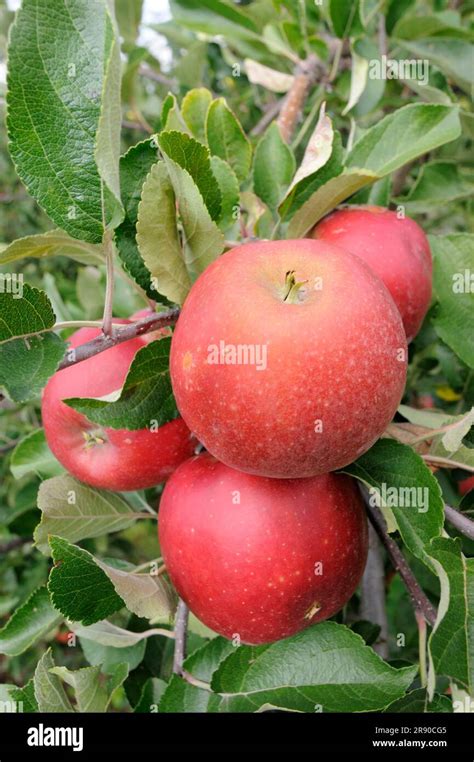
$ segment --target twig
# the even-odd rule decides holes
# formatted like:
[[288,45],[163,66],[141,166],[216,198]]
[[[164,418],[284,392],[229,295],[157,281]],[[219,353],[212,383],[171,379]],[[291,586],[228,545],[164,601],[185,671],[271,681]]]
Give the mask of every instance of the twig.
[[114,329],[113,335],[109,336],[102,334],[88,342],[75,348],[74,352],[65,358],[60,365],[59,369],[65,368],[87,359],[123,342],[151,332],[159,328],[172,325],[177,321],[180,311],[178,307],[174,307],[165,311],[143,318],[130,324],[122,325]]
[[316,55],[311,54],[306,60],[298,64],[295,70],[294,80],[290,89],[285,97],[279,114],[278,123],[283,138],[288,144],[291,140],[305,101],[312,84],[316,81],[317,75],[321,68],[321,65]]
[[0,544],[0,554],[5,554],[14,549],[21,547],[29,542],[31,542],[31,538],[18,537],[4,543]]
[[445,503],[445,515],[450,524],[465,536],[471,539],[474,539],[474,521],[459,511],[450,506]]
[[269,106],[255,126],[251,129],[250,134],[253,136],[257,136],[263,133],[267,127],[273,120],[277,116],[281,109],[285,98],[280,98],[282,99],[276,101]]
[[175,633],[175,644],[173,660],[173,673],[182,676],[183,674],[183,663],[186,656],[186,643],[189,612],[187,605],[180,598],[179,600],[176,613],[174,633]]
[[378,507],[372,504],[364,487],[359,485],[369,516],[373,526],[386,550],[394,567],[399,573],[410,595],[415,611],[422,615],[427,622],[433,627],[436,619],[436,610],[427,597],[414,576],[397,544],[388,534],[385,520],[381,511]]
[[415,614],[418,630],[419,640],[419,654],[420,676],[420,680],[422,688],[426,688],[427,684],[427,662],[426,658],[427,646],[427,634],[426,621],[423,615],[416,611]]
[[160,73],[156,72],[152,69],[142,64],[139,69],[139,74],[149,79],[165,86],[171,89],[175,89],[178,83],[175,79],[172,79]]
[[414,165],[414,161],[411,161],[401,167],[395,172],[393,176],[392,191],[392,197],[396,197],[399,196],[403,189],[407,178],[411,170]]
[[124,119],[122,122],[122,127],[126,129],[131,129],[146,132],[150,134],[150,131],[145,127],[144,123],[137,121],[133,121]]
[[420,456],[425,462],[442,467],[451,468],[458,468],[474,473],[474,467],[464,463],[440,456],[436,456],[429,453],[425,454],[421,454]]
[[369,549],[367,561],[361,584],[361,605],[360,612],[361,618],[372,622],[380,626],[380,634],[373,648],[381,657],[386,659],[389,655],[388,644],[388,624],[385,603],[385,580],[384,563],[381,551],[382,546],[374,529],[369,525]]
[[104,306],[102,329],[105,336],[112,336],[112,325],[113,302],[114,290],[114,245],[111,231],[106,230],[104,234],[103,243],[106,265],[106,290]]

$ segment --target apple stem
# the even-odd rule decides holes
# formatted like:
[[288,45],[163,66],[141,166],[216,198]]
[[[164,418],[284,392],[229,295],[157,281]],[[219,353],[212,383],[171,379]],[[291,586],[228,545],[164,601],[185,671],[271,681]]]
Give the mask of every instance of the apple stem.
[[174,632],[175,634],[175,644],[173,660],[173,673],[178,675],[183,676],[183,665],[186,655],[187,625],[188,627],[189,610],[186,604],[179,598],[176,612]]
[[389,535],[384,517],[380,509],[376,506],[371,504],[369,497],[365,488],[359,484],[359,488],[363,497],[369,517],[374,528],[388,554],[395,569],[399,574],[407,589],[411,598],[415,613],[423,616],[427,623],[433,626],[436,620],[436,611],[419,584],[404,557],[397,544]]
[[104,335],[111,336],[113,330],[112,321],[114,286],[114,248],[111,230],[105,230],[103,238],[103,246],[106,264],[106,288],[104,308],[102,328]]

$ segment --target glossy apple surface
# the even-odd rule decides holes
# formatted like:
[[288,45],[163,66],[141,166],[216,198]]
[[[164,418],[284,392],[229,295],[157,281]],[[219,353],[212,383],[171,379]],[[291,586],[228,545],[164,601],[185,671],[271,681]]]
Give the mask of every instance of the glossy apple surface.
[[[103,397],[121,388],[136,352],[146,344],[138,338],[120,344],[77,364],[59,371],[49,380],[43,392],[42,405],[42,416],[46,437],[51,450],[64,467],[75,477],[91,486],[118,491],[126,491],[146,488],[162,482],[174,471],[176,467],[193,453],[196,444],[183,420],[178,418],[165,424],[155,431],[148,429],[132,431],[99,427],[61,401],[67,397]],[[69,339],[71,348],[77,347],[99,335],[100,329],[82,328]]]
[[159,507],[159,535],[161,551],[171,580],[181,597],[200,620],[220,634],[251,644],[267,643],[287,637],[334,614],[348,601],[358,584],[364,569],[367,555],[367,523],[363,504],[355,482],[345,475],[327,474],[309,479],[279,480],[246,474],[227,467],[206,453],[195,457],[180,466],[166,484]]
[[390,292],[401,314],[407,337],[409,341],[417,334],[430,304],[432,288],[432,260],[428,239],[419,225],[409,217],[399,218],[396,212],[380,207],[367,206],[337,210],[321,221],[312,232],[311,236],[340,246],[364,260],[382,280]]
[[209,452],[229,466],[251,473],[281,478],[308,477],[341,468],[366,451],[382,433],[395,413],[403,392],[406,373],[406,340],[400,316],[385,286],[360,259],[326,242],[307,240],[252,243],[232,249],[210,265],[196,281],[186,299],[173,336],[170,363],[173,388],[181,415]]

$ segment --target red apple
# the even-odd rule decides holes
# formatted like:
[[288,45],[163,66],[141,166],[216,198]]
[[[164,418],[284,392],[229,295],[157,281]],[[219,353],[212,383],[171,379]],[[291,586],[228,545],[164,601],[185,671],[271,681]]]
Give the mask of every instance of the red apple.
[[360,259],[326,242],[307,240],[250,243],[233,249],[211,264],[193,285],[184,305],[173,336],[170,363],[172,383],[181,415],[198,438],[215,457],[232,467],[252,474],[283,478],[308,477],[338,469],[355,460],[378,439],[394,415],[404,388],[406,372],[406,340],[400,316],[385,286]]
[[428,239],[419,225],[409,217],[399,218],[396,212],[381,207],[367,206],[341,209],[329,215],[313,229],[311,236],[340,246],[361,258],[368,264],[384,283],[390,292],[401,314],[408,341],[417,334],[430,304],[432,287],[432,260]]
[[[42,405],[42,416],[47,441],[53,453],[65,468],[78,479],[93,486],[118,491],[125,491],[146,488],[160,483],[172,473],[176,467],[194,452],[195,442],[183,420],[179,417],[160,427],[155,431],[148,429],[130,431],[107,428],[102,428],[62,402],[67,397],[103,397],[121,388],[136,352],[146,344],[142,339],[138,338],[120,344],[75,365],[57,372],[48,382],[43,392]],[[99,335],[100,330],[95,328],[82,328],[70,338],[70,347],[77,347]],[[114,322],[130,322],[124,320]]]
[[212,629],[228,638],[239,637],[241,642],[252,644],[267,643],[287,637],[333,615],[348,601],[358,584],[364,569],[367,555],[367,523],[362,501],[354,481],[345,475],[329,474],[307,479],[278,480],[246,474],[229,468],[206,453],[192,458],[178,468],[165,487],[159,508],[159,536],[161,551],[171,580],[179,594],[198,618]]
[[465,495],[469,492],[474,489],[474,474],[461,480],[458,485],[459,491],[461,495]]

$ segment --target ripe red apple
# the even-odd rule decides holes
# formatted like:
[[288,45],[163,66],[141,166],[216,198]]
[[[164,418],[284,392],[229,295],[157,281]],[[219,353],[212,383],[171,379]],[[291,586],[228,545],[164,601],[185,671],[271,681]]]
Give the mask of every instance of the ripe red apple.
[[312,231],[311,236],[340,246],[361,258],[368,264],[384,283],[390,292],[401,314],[408,341],[417,334],[430,304],[432,287],[432,260],[428,239],[419,225],[409,217],[399,218],[396,212],[375,206],[366,206],[342,209],[331,214],[320,222]]
[[[62,402],[67,397],[102,397],[121,388],[136,352],[146,344],[142,339],[138,338],[120,344],[77,364],[59,371],[49,380],[43,392],[42,405],[42,417],[47,441],[54,455],[71,474],[80,480],[93,486],[118,491],[125,491],[146,488],[160,483],[172,473],[176,467],[194,452],[195,442],[183,420],[178,417],[155,430],[145,429],[132,431],[107,428],[102,428]],[[70,347],[77,347],[97,336],[101,330],[94,328],[82,328],[70,338]],[[114,322],[130,322],[124,320]]]
[[206,453],[192,458],[178,468],[165,487],[159,508],[159,536],[161,551],[171,580],[179,594],[198,618],[212,629],[228,638],[239,637],[241,642],[252,644],[267,643],[287,637],[334,614],[348,601],[358,584],[364,569],[367,555],[367,523],[362,501],[354,481],[345,475],[329,474],[305,479],[279,480],[251,475],[231,469]]
[[305,239],[253,243],[234,248],[210,265],[194,284],[186,300],[173,335],[170,362],[172,382],[180,414],[209,452],[231,467],[254,474],[283,478],[307,477],[338,469],[356,459],[379,438],[396,411],[404,388],[406,371],[406,340],[400,316],[385,286],[360,259],[326,242]]
[[474,475],[467,477],[460,481],[458,485],[459,491],[461,495],[465,495],[469,492],[474,489]]

